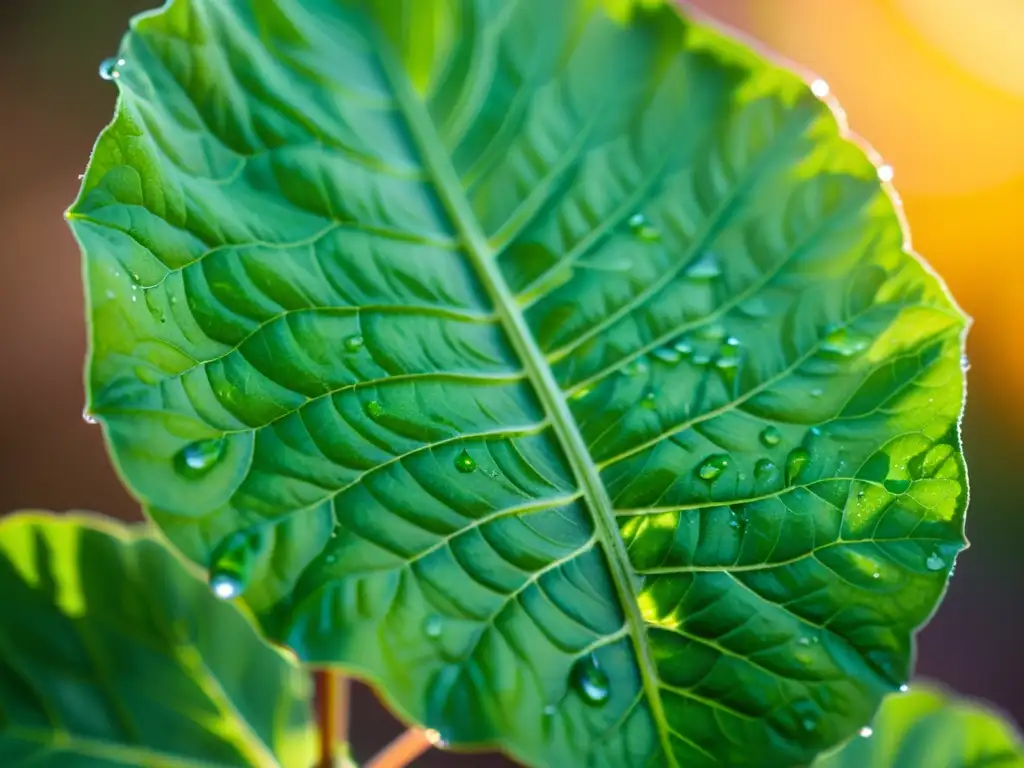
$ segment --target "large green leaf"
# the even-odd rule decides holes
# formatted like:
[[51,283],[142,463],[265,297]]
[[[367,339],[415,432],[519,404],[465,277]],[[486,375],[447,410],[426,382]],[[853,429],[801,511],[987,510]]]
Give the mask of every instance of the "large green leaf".
[[804,82],[668,7],[618,5],[613,19],[598,0],[180,0],[134,23],[114,73],[122,96],[116,120],[100,139],[70,220],[84,250],[92,326],[88,407],[102,423],[121,473],[171,540],[220,579],[233,578],[269,633],[308,660],[340,663],[381,684],[391,704],[456,744],[496,743],[530,764],[609,766],[798,765],[867,724],[883,695],[907,679],[914,631],[935,608],[962,540],[966,487],[956,425],[962,404],[961,337],[966,322],[932,274],[904,249],[904,231],[874,167]]
[[871,728],[864,731],[865,738],[856,738],[839,750],[816,761],[816,768],[1024,768],[1024,743],[1014,727],[982,704],[955,698],[936,686],[928,684],[915,684],[911,693],[887,697]]
[[310,730],[308,676],[263,642],[238,610],[220,601],[163,546],[150,537],[91,517],[24,513],[3,519],[0,529],[0,766],[47,768],[222,768],[241,766],[261,768],[310,768],[315,758],[315,741]]

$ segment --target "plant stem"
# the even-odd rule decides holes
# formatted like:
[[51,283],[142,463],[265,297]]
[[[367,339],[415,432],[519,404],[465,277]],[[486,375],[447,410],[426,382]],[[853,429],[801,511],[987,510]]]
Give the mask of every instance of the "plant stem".
[[319,768],[335,768],[336,747],[341,742],[348,741],[348,713],[349,681],[341,675],[329,669],[322,669],[315,672],[320,741],[320,757]]
[[383,749],[366,764],[365,768],[403,768],[432,747],[438,742],[438,735],[436,731],[419,728],[410,728],[398,737]]

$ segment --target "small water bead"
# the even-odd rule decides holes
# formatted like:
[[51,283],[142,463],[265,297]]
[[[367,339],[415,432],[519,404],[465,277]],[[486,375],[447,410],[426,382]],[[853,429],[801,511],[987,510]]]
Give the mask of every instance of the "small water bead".
[[722,274],[722,269],[719,261],[716,255],[711,252],[705,252],[691,264],[686,271],[687,278],[701,280],[709,280],[718,277]]
[[820,398],[824,393],[824,389],[817,387],[812,389],[811,389],[809,393],[811,397]]
[[945,568],[946,564],[945,560],[936,552],[934,552],[926,559],[926,567],[931,571],[939,571]]
[[810,732],[814,731],[816,726],[816,720],[810,717],[802,719],[801,723],[802,726],[805,731]]
[[325,562],[328,564],[332,564],[336,562],[337,560],[337,556],[333,554],[332,554],[325,556]]
[[676,364],[682,359],[682,355],[680,351],[673,348],[666,347],[656,349],[651,353],[654,357],[662,362],[669,364]]
[[688,341],[680,339],[673,346],[674,349],[684,356],[688,356],[692,353],[693,349],[692,345]]
[[94,425],[98,423],[97,419],[88,409],[88,407],[84,407],[82,413],[82,418],[84,422],[90,425]]
[[558,709],[553,705],[547,705],[543,707],[542,713],[546,716],[550,717],[554,715]]
[[363,348],[365,342],[363,336],[357,334],[355,335],[351,335],[344,339],[343,344],[346,351],[351,353],[356,352]]
[[595,655],[591,654],[579,659],[573,666],[571,672],[571,683],[587,704],[594,706],[601,706],[607,702],[610,696],[610,682],[608,676],[600,666]]
[[871,342],[870,338],[844,327],[838,327],[829,331],[821,345],[821,351],[827,356],[839,358],[851,358],[863,352],[869,347]]
[[468,452],[467,450],[463,449],[456,457],[454,461],[455,467],[460,473],[467,474],[474,472],[477,468],[477,463]]
[[365,404],[366,413],[371,419],[376,420],[380,418],[384,413],[384,407],[378,400],[372,400]]
[[810,90],[814,96],[820,99],[826,98],[830,92],[830,85],[824,80],[819,78],[813,81],[810,86]]
[[660,233],[658,229],[652,225],[645,215],[640,212],[631,216],[628,223],[633,234],[642,240],[653,241],[660,239]]
[[970,361],[968,356],[965,354],[961,356],[960,363],[961,370],[965,372],[969,371],[971,367]]
[[877,174],[880,181],[887,183],[892,181],[894,177],[894,170],[892,166],[888,164],[883,164],[877,168]]
[[212,438],[196,441],[187,445],[176,454],[174,458],[175,469],[181,474],[188,477],[201,477],[210,471],[223,457],[225,450],[225,442],[223,438]]
[[426,729],[424,732],[424,736],[432,746],[443,748],[448,744],[442,736],[439,731],[432,729]]
[[776,464],[769,459],[761,459],[756,463],[754,472],[756,481],[767,484],[776,482],[779,477],[779,470]]
[[101,62],[98,69],[99,76],[104,80],[108,81],[112,81],[120,77],[119,68],[125,66],[125,60],[114,57],[110,57]]
[[898,691],[901,693],[907,693],[909,690],[909,685],[905,684],[903,684],[899,686]]
[[760,432],[759,439],[764,446],[769,448],[777,446],[781,442],[782,436],[780,430],[774,426],[769,426]]
[[873,729],[869,726],[864,726],[859,731],[859,736],[863,738],[870,738],[873,734]]
[[424,633],[431,638],[438,638],[442,634],[443,628],[443,618],[437,615],[430,615],[424,620],[423,625]]
[[649,410],[653,410],[657,408],[657,398],[656,393],[652,390],[648,390],[641,400],[641,406]]
[[722,473],[730,464],[730,460],[728,456],[724,454],[717,454],[707,458],[697,469],[697,473],[700,478],[704,480],[713,480],[719,477]]
[[257,539],[244,533],[235,533],[223,541],[215,550],[211,558],[208,583],[212,592],[220,599],[232,599],[242,594],[248,584],[255,558]]
[[810,461],[810,455],[808,451],[800,446],[791,451],[787,457],[786,464],[786,480],[787,484],[793,483]]
[[709,355],[698,353],[693,356],[692,360],[695,365],[700,366],[705,366],[711,363],[711,358]]

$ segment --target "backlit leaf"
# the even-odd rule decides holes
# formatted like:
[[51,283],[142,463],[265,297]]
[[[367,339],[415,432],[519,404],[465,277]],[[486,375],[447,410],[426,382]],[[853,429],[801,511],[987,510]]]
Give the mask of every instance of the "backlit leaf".
[[454,744],[496,744],[529,764],[560,766],[803,765],[868,722],[883,695],[908,679],[913,632],[935,609],[962,541],[966,486],[958,439],[963,318],[932,273],[904,249],[904,231],[874,167],[806,83],[664,4],[558,0],[174,0],[161,12],[137,20],[118,55],[119,114],[100,139],[70,220],[84,251],[92,327],[88,407],[101,422],[122,475],[169,538],[217,579],[234,579],[267,632],[308,660],[340,663],[380,684],[389,703]]

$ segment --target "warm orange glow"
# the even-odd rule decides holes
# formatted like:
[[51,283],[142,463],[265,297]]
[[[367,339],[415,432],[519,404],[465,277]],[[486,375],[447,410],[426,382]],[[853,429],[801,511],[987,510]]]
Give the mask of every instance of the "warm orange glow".
[[853,130],[869,141],[895,170],[894,183],[903,200],[915,247],[944,276],[957,299],[976,320],[970,339],[972,392],[1002,396],[1004,409],[1024,426],[1024,345],[1024,217],[1024,0],[698,0],[697,5],[737,26],[773,50],[819,75],[844,107]]

